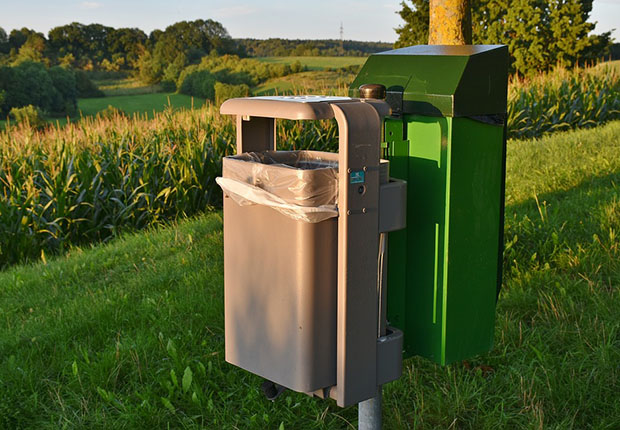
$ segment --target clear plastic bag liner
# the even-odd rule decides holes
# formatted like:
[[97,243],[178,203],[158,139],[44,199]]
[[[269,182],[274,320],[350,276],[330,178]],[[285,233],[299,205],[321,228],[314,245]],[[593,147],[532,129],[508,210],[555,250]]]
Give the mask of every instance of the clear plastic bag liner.
[[245,153],[235,156],[223,158],[223,177],[215,179],[225,193],[239,205],[259,204],[271,207],[296,220],[314,223],[338,216],[337,204],[338,198],[338,154],[310,151],[267,151],[258,153]]
[[256,204],[270,207],[295,220],[316,223],[338,216],[338,210],[336,205],[322,205],[317,207],[309,206],[301,206],[285,202],[283,199],[274,194],[252,185],[235,180],[230,178],[218,177],[216,181],[223,191],[240,206],[244,206]]

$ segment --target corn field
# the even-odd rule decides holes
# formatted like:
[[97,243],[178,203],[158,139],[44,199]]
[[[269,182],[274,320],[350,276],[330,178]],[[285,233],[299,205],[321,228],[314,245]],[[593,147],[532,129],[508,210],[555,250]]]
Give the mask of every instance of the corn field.
[[[42,258],[65,250],[72,245],[105,241],[123,231],[139,229],[193,215],[221,204],[221,194],[214,181],[221,171],[221,157],[235,152],[235,127],[231,117],[220,116],[215,106],[206,105],[200,109],[161,112],[151,120],[138,115],[131,118],[115,115],[108,118],[86,118],[63,127],[53,127],[40,131],[26,124],[10,125],[0,133],[0,267],[19,262]],[[512,80],[509,91],[508,131],[511,137],[534,137],[550,131],[593,126],[620,117],[620,81],[617,70],[610,68],[595,67],[587,70],[559,71],[551,75],[543,75],[528,82]],[[333,150],[337,145],[337,129],[334,121],[279,121],[278,126],[278,146],[282,149],[300,149]],[[337,92],[346,91],[342,86]]]
[[221,156],[232,152],[234,129],[232,121],[220,118],[213,110],[199,110],[179,113],[164,112],[151,121],[141,118],[128,119],[118,116],[108,119],[87,119],[63,127],[37,132],[27,126],[10,127],[0,135],[0,266],[39,257],[41,253],[63,251],[68,245],[106,240],[124,230],[142,228],[181,216],[188,216],[218,203],[214,180],[221,170]]
[[548,132],[560,131],[578,128],[592,127],[620,117],[620,76],[619,69],[612,66],[602,64],[594,67],[572,70],[558,69],[548,74],[542,74],[529,80],[512,79],[509,85],[508,104],[508,136],[515,138],[527,138],[536,137]]

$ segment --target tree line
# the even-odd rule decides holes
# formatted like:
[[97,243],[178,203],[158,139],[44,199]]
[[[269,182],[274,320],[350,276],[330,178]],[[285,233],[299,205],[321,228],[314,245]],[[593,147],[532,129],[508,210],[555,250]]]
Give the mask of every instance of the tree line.
[[[508,46],[511,57],[511,65],[513,72],[526,75],[549,70],[558,65],[564,67],[596,60],[609,55],[612,44],[611,33],[591,34],[596,25],[588,21],[592,8],[593,0],[470,0],[473,44],[504,44]],[[400,16],[406,23],[395,30],[399,36],[395,46],[398,47],[428,43],[429,27],[429,0],[403,0],[401,4]]]
[[72,115],[76,110],[76,97],[101,96],[85,73],[89,71],[120,72],[130,73],[149,84],[159,84],[165,91],[177,91],[194,96],[215,100],[230,94],[247,94],[250,88],[268,79],[302,71],[304,67],[298,62],[291,65],[264,63],[248,57],[255,56],[301,55],[364,55],[381,50],[390,49],[391,45],[371,42],[290,40],[278,39],[261,40],[249,39],[232,39],[222,24],[213,20],[180,21],[162,30],[155,30],[148,35],[138,28],[114,28],[98,24],[87,25],[74,23],[53,28],[46,35],[27,28],[15,29],[8,34],[0,27],[0,115],[4,116],[16,108],[30,105],[41,110],[46,115]]
[[51,29],[46,37],[41,33],[27,28],[15,29],[8,34],[0,27],[0,64],[14,63],[26,60],[41,62],[49,66],[64,65],[87,70],[133,70],[137,68],[141,57],[150,52],[166,61],[173,61],[179,52],[184,52],[190,61],[196,61],[213,50],[222,53],[236,53],[236,46],[222,25],[214,20],[197,20],[192,22],[182,21],[169,26],[164,31],[155,30],[148,35],[138,28],[121,28],[117,29],[99,24],[91,24],[87,25],[76,22]]
[[93,84],[84,71],[58,66],[47,67],[42,63],[27,60],[13,66],[0,66],[0,118],[5,118],[10,113],[16,117],[20,108],[30,106],[30,109],[37,109],[49,116],[57,116],[74,115],[77,111],[77,98],[104,96],[102,92]]
[[76,22],[51,29],[47,35],[28,28],[14,29],[8,34],[0,27],[0,64],[10,64],[26,60],[41,62],[49,66],[62,65],[86,70],[127,71],[137,70],[149,63],[155,68],[164,68],[174,62],[177,69],[179,65],[198,64],[201,58],[214,51],[218,54],[233,54],[242,57],[287,56],[363,56],[392,48],[388,43],[329,40],[291,40],[275,38],[265,40],[251,39],[232,39],[222,24],[216,21],[199,19],[194,21],[180,21],[162,30],[155,30],[148,34],[137,28],[115,28],[97,24],[86,25]]
[[256,57],[287,56],[367,56],[373,53],[389,50],[394,46],[390,43],[327,39],[328,40],[294,40],[277,38],[263,39],[235,39],[242,52],[249,56]]

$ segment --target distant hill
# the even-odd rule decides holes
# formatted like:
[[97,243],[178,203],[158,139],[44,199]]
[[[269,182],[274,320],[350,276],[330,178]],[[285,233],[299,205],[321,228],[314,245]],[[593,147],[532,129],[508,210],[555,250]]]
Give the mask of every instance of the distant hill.
[[367,56],[374,53],[392,49],[393,45],[389,43],[377,42],[369,42],[346,40],[342,41],[337,39],[315,40],[288,39],[273,38],[269,39],[233,39],[243,54],[254,57],[295,56]]

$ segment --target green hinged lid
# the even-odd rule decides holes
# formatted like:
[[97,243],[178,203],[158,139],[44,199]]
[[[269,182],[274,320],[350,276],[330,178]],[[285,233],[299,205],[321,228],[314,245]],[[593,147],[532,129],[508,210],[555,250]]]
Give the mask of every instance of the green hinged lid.
[[374,54],[370,56],[349,89],[350,96],[358,98],[358,88],[364,84],[383,84],[387,90],[386,100],[392,108],[394,114],[416,114],[457,117],[506,114],[508,47],[503,45],[469,45],[457,46],[435,45],[418,45]]

